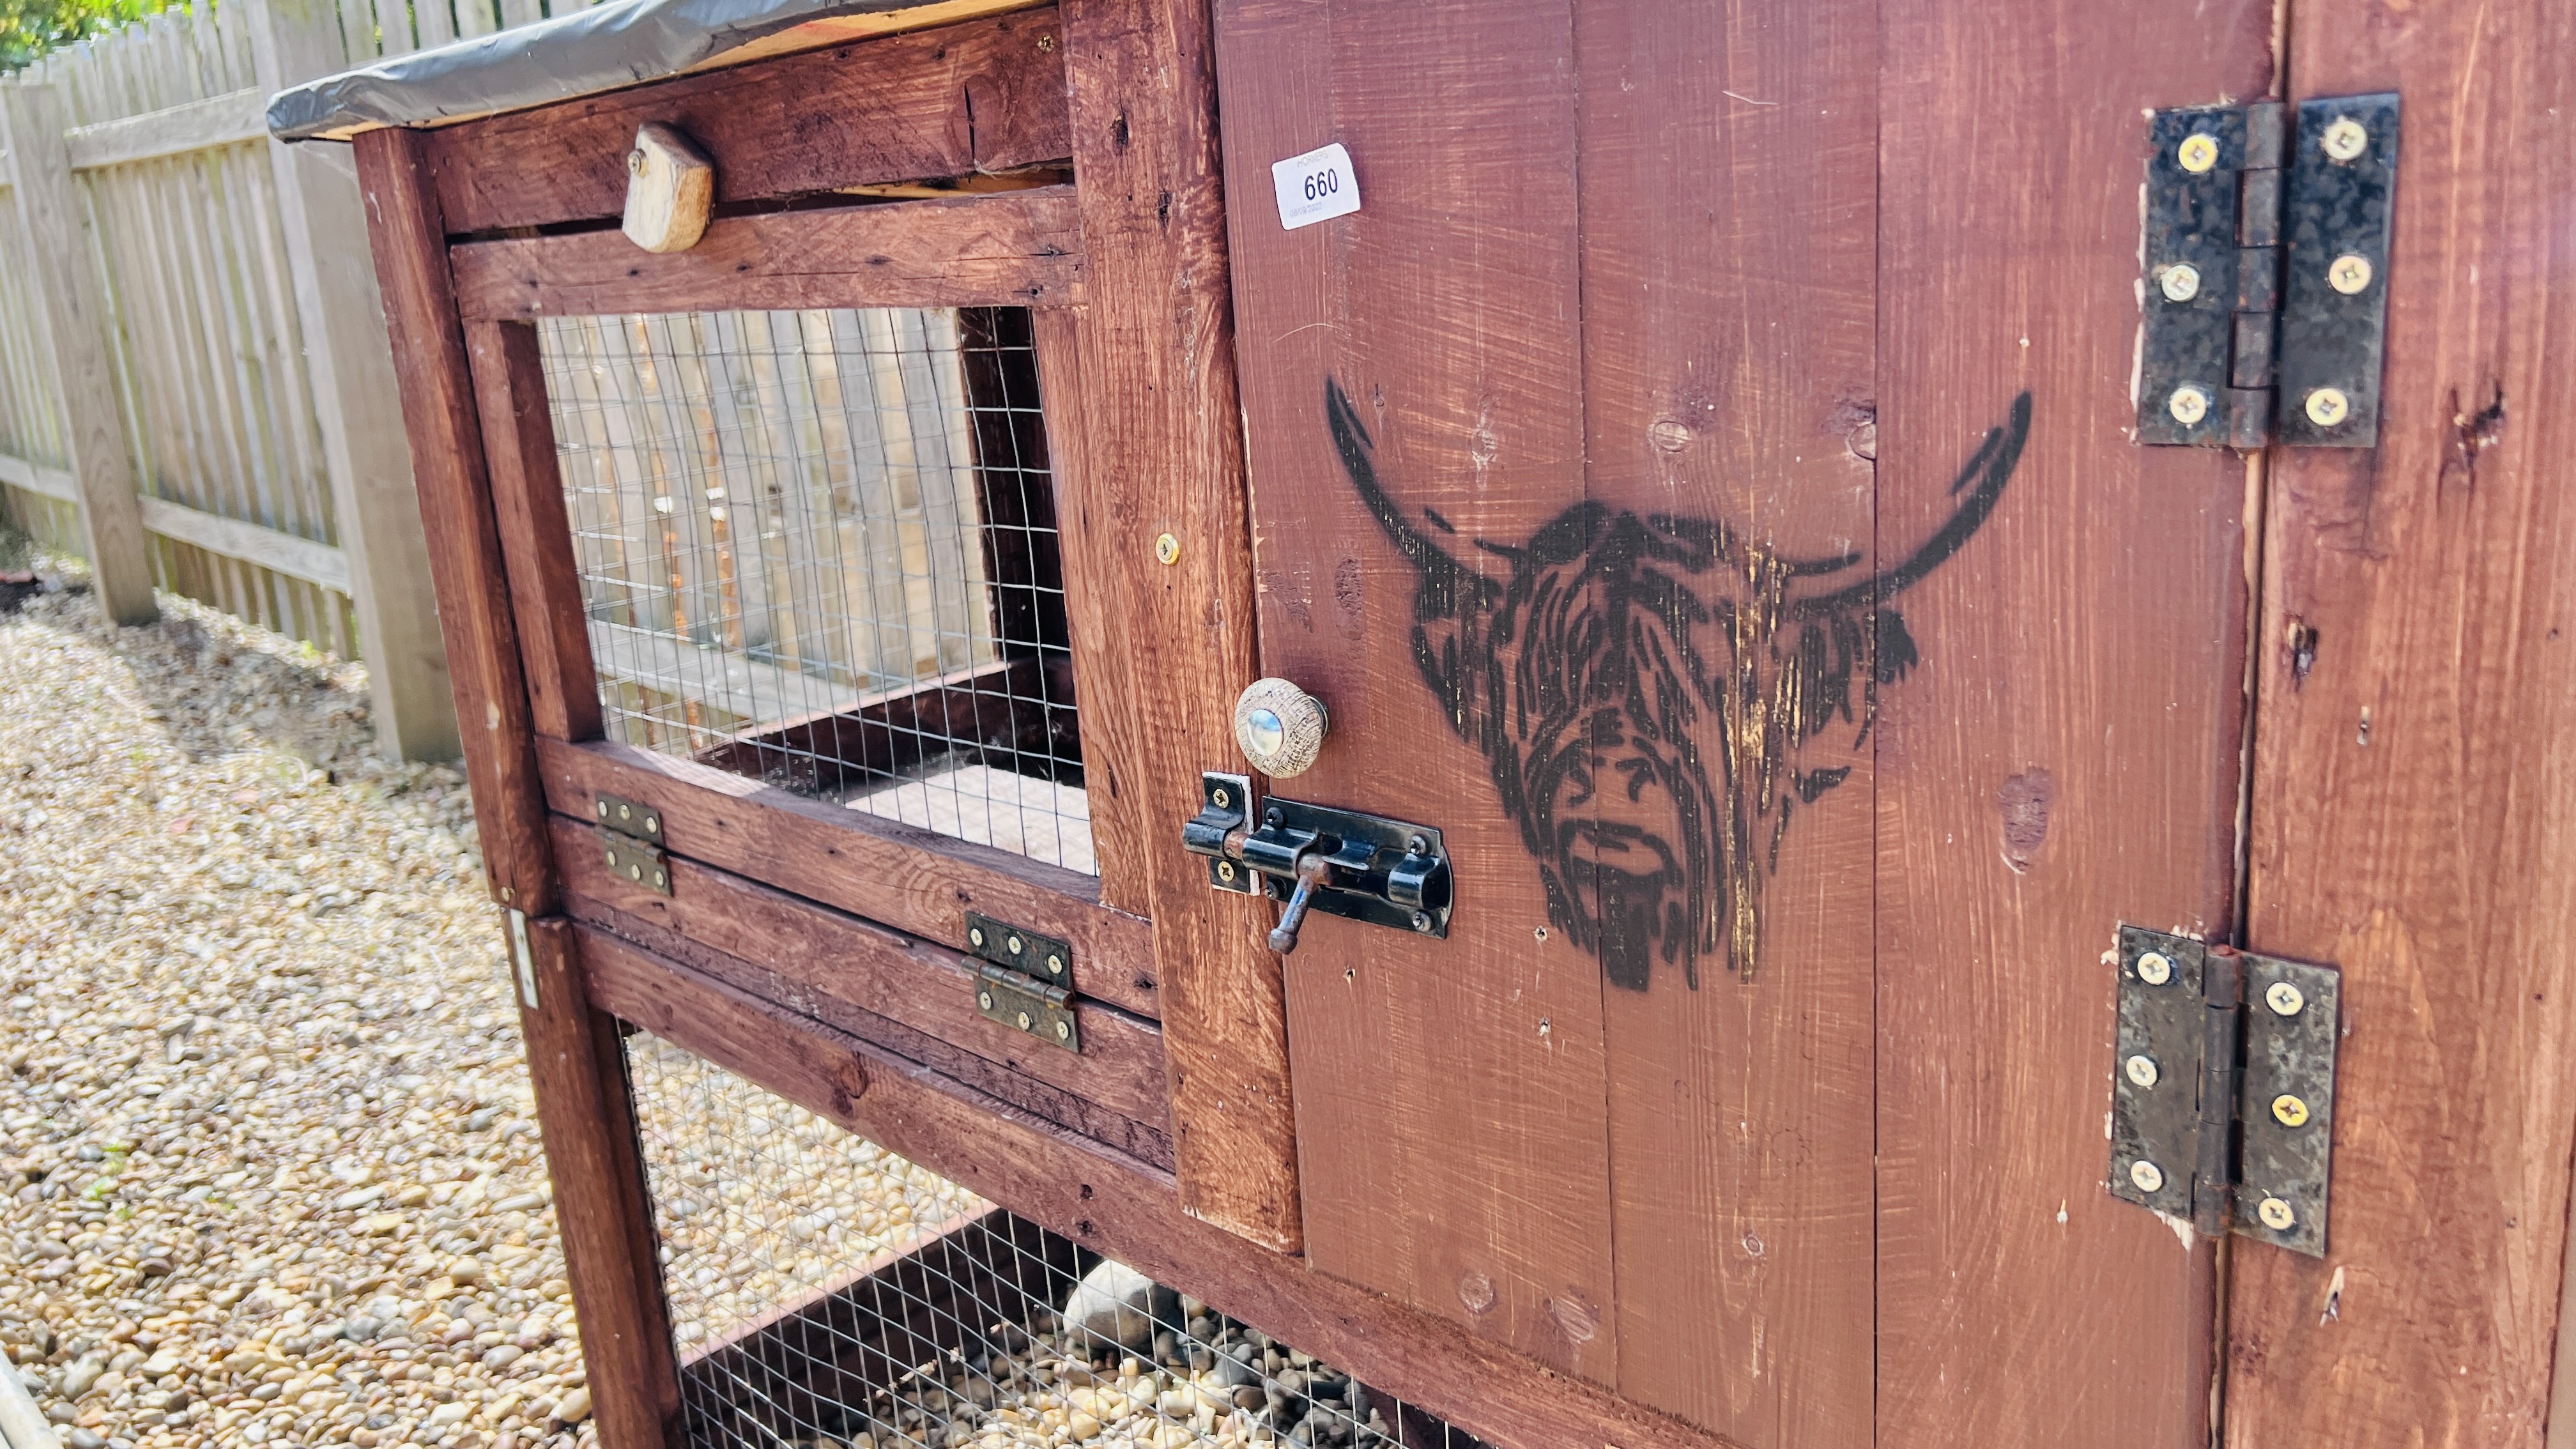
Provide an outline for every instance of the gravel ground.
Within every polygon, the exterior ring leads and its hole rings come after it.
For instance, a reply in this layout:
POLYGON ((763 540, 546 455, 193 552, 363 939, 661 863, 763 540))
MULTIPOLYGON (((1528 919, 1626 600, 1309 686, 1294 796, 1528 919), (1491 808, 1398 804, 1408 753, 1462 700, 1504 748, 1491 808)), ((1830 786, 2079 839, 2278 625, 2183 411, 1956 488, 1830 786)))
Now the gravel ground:
MULTIPOLYGON (((228 617, 166 595, 159 625, 116 630, 77 593, 45 593, 0 626, 0 1243, 0 1339, 71 1449, 354 1445, 364 1449, 596 1449, 495 911, 484 895, 467 796, 457 772, 375 759, 360 673, 228 617)), ((951 1449, 1086 1445, 1101 1449, 1394 1444, 1385 1410, 1347 1376, 1136 1278, 1128 1313, 994 1325, 974 1358, 921 1368, 798 1449, 951 1449)), ((841 1281, 852 1265, 983 1207, 965 1191, 685 1054, 639 1037, 638 1108, 663 1229, 675 1339, 695 1349, 841 1281)))
POLYGON ((139 630, 105 626, 85 593, 42 594, 0 621, 0 1342, 72 1448, 337 1444, 488 1449, 586 1441, 587 1397, 493 910, 483 895, 467 796, 457 772, 374 759, 359 671, 169 595, 161 623, 139 630))

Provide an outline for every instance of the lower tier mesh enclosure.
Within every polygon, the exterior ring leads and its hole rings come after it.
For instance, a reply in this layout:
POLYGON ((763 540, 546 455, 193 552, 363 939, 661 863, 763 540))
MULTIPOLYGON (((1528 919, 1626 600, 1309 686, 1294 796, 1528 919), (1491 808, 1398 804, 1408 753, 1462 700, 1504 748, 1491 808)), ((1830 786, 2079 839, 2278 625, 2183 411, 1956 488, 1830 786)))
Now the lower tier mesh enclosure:
POLYGON ((1393 1449, 1485 1449, 1478 1440, 1295 1349, 991 1204, 649 1033, 627 1038, 628 1063, 682 1381, 686 1443, 708 1449, 956 1449, 1083 1445, 1106 1449, 1216 1449, 1265 1444, 1393 1449))

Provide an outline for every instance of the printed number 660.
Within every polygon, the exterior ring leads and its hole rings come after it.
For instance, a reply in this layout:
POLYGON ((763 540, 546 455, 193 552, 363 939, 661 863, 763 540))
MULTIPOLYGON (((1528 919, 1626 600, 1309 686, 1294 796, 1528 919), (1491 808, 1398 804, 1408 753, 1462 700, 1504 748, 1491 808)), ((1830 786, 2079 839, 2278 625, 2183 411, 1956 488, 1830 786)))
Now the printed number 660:
POLYGON ((1328 169, 1324 171, 1307 175, 1303 181, 1304 197, 1310 201, 1318 200, 1337 193, 1340 186, 1339 169, 1328 169))

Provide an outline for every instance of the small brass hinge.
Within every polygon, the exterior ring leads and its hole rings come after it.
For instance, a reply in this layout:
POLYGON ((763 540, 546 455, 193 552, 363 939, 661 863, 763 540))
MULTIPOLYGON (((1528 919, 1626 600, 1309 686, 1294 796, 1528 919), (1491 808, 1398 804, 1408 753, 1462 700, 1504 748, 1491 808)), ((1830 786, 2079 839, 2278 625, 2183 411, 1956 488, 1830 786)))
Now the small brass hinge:
POLYGON ((2339 999, 2338 971, 2126 925, 2119 929, 2117 1056, 2114 1065, 2109 1191, 2122 1198, 2193 1223, 2205 1235, 2233 1232, 2320 1257, 2325 1249, 2339 999))
POLYGON ((1067 942, 995 920, 976 912, 966 913, 968 947, 979 960, 979 975, 974 985, 978 1012, 988 1019, 1078 1054, 1082 1044, 1071 987, 1073 950, 1067 942))
POLYGON ((665 896, 672 894, 667 856, 663 848, 663 820, 658 809, 603 792, 595 797, 595 813, 599 823, 599 837, 607 866, 613 874, 665 896))

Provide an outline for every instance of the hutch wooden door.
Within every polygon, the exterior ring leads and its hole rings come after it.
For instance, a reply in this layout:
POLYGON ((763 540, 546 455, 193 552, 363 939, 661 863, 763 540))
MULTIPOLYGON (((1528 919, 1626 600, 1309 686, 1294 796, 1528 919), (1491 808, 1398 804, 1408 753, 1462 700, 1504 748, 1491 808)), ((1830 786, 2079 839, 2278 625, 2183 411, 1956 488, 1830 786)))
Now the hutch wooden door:
MULTIPOLYGON (((1316 765, 1272 791, 1442 829, 1457 885, 1445 940, 1333 921, 1309 928, 1284 968, 1307 1246, 1312 1263, 1743 1444, 2203 1443, 2213 1430, 2221 1246, 2104 1191, 2115 923, 2233 938, 2252 637, 2268 690, 2295 690, 2283 611, 2248 618, 2267 497, 2294 577, 2316 566, 2316 495, 2367 453, 2265 456, 2135 441, 2144 113, 2276 93, 2271 6, 2059 6, 1982 0, 1443 5, 1219 0, 1216 31, 1263 668, 1324 702, 1332 731, 1316 765)), ((2265 1347, 2295 1340, 2350 1373, 2387 1347, 2327 1347, 2337 1265, 2239 1242, 2230 1314, 2246 1425, 2354 1431, 2361 1415, 2265 1347)), ((2291 95, 2384 91, 2472 48, 2472 30, 2410 22, 2383 64, 2340 37, 2375 7, 2301 0, 2296 34, 2321 46, 2291 95)), ((2391 332, 2387 457, 2449 428, 2422 323, 2391 332)), ((2532 1413, 2548 1339, 2517 1326, 2490 1336, 2518 1364, 2512 1386, 2466 1391, 2426 1370, 2413 1391, 2532 1413)), ((2565 1201, 2563 1120, 2518 1147, 2550 1163, 2531 1211, 2565 1201)), ((2313 716, 2264 742, 2267 768, 2350 734, 2313 716)), ((2270 943, 2254 944, 2333 960, 2349 946, 2320 924, 2270 943)), ((2385 1081, 2347 1089, 2347 1112, 2408 1112, 2385 1081)), ((2286 775, 2253 806, 2258 827, 2308 788, 2286 775)), ((2396 1255, 2394 1223, 2364 1210, 2349 1232, 2396 1255)), ((2437 283, 2399 251, 2399 304, 2437 283)), ((2479 187, 2429 161, 2404 187, 2479 187)), ((2383 1006, 2401 989, 2384 977, 2353 988, 2383 1006)))

